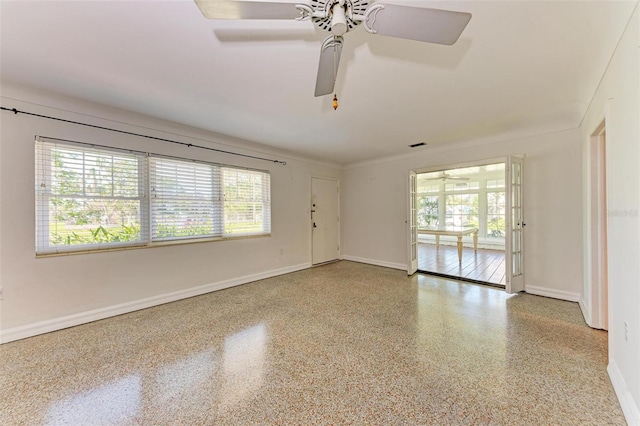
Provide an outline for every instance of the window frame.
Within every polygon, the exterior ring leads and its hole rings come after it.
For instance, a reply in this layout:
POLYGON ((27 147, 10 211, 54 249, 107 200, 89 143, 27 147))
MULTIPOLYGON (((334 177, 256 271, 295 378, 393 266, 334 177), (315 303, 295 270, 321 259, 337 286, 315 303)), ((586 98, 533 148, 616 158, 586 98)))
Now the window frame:
POLYGON ((147 152, 48 137, 36 136, 35 141, 35 235, 35 249, 36 257, 41 257, 143 248, 249 238, 258 238, 271 236, 271 173, 267 170, 210 162, 175 156, 169 156, 147 152), (51 245, 49 198, 44 196, 46 191, 41 189, 41 182, 49 189, 52 183, 52 173, 42 169, 44 164, 51 164, 51 148, 46 146, 53 144, 66 146, 86 152, 93 150, 114 152, 118 154, 135 156, 138 160, 138 178, 137 176, 140 223, 140 240, 128 242, 95 243, 72 245, 51 245), (216 225, 221 232, 212 234, 174 237, 154 239, 152 233, 155 218, 152 209, 152 165, 152 158, 157 158, 205 165, 212 168, 219 176, 212 192, 217 192, 219 197, 218 208, 218 215, 220 223, 216 225), (263 222, 260 231, 255 233, 229 234, 225 233, 224 192, 223 168, 244 170, 259 174, 262 178, 262 206, 267 212, 263 217, 263 222), (40 152, 45 149, 45 156, 40 152))
POLYGON ((144 230, 143 224, 148 217, 147 212, 146 190, 140 185, 141 175, 145 174, 143 161, 144 153, 132 150, 116 149, 109 147, 51 138, 36 137, 35 151, 35 247, 37 256, 99 250, 110 250, 116 248, 127 248, 146 245, 147 240, 144 230), (121 242, 102 242, 67 245, 61 245, 51 244, 51 216, 50 203, 52 199, 87 200, 131 201, 138 202, 138 217, 140 224, 139 236, 137 240, 121 242), (133 197, 119 196, 91 195, 86 193, 86 157, 88 153, 98 156, 110 153, 137 161, 137 196, 133 197), (66 148, 70 151, 76 151, 82 155, 82 181, 83 189, 82 194, 62 194, 53 192, 54 180, 52 171, 47 172, 43 167, 50 167, 53 160, 52 151, 56 149, 64 150, 66 148))

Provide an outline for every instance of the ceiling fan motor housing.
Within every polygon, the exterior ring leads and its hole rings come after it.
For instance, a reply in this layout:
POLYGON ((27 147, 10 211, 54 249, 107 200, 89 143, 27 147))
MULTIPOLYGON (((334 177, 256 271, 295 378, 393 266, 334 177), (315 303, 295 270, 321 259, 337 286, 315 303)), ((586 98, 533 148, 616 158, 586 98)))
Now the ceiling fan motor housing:
POLYGON ((319 28, 337 35, 341 35, 357 27, 362 22, 352 19, 352 15, 363 15, 369 5, 369 0, 343 0, 345 13, 343 22, 342 15, 337 15, 334 21, 333 7, 337 5, 340 6, 341 0, 311 0, 311 7, 316 11, 321 12, 325 12, 325 18, 319 18, 315 17, 311 19, 319 28), (346 25, 346 31, 344 26, 342 25, 346 25), (332 32, 332 26, 334 29, 332 32))

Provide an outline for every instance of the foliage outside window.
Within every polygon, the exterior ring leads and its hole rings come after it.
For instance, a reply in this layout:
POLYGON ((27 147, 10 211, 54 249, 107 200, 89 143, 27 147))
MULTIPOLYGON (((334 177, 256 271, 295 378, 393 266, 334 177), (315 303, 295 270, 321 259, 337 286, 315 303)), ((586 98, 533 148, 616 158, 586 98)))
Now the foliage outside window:
POLYGON ((151 237, 153 241, 160 241, 221 235, 221 197, 219 189, 219 167, 190 161, 159 157, 150 157, 151 201, 151 237))
POLYGON ((439 184, 424 184, 418 186, 417 201, 417 222, 418 228, 428 229, 426 228, 434 229, 438 228, 440 219, 440 210, 439 203, 440 199, 439 194, 440 188, 439 184))
POLYGON ((506 225, 505 218, 505 191, 500 192, 488 192, 487 195, 488 210, 487 219, 487 233, 489 237, 504 238, 505 236, 506 225))
POLYGON ((114 243, 140 243, 144 240, 141 231, 141 219, 144 195, 139 185, 143 157, 139 155, 92 148, 84 148, 63 144, 40 143, 37 147, 36 153, 37 239, 38 251, 45 251, 52 247, 81 247, 114 243))
POLYGON ((270 181, 268 172, 240 169, 221 165, 155 156, 149 154, 97 147, 57 140, 39 138, 36 142, 36 250, 38 254, 117 247, 132 245, 147 245, 154 242, 245 235, 262 235, 270 233, 270 181))
POLYGON ((270 209, 264 204, 269 196, 268 192, 270 187, 269 176, 261 172, 230 168, 222 168, 222 174, 224 185, 224 221, 225 225, 224 234, 229 235, 247 235, 265 233, 270 223, 270 209))
POLYGON ((418 197, 418 203, 417 220, 418 228, 433 229, 437 229, 439 225, 439 195, 422 195, 418 197))
POLYGON ((486 181, 487 211, 487 237, 504 238, 506 234, 506 209, 505 186, 505 180, 503 179, 492 179, 486 181))

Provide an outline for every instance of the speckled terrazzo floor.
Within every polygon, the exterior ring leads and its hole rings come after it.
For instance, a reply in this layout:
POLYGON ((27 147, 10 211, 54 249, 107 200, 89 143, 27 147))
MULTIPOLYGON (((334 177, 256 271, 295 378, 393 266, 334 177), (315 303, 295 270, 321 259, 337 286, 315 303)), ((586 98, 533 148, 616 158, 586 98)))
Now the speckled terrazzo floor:
POLYGON ((62 424, 95 425, 108 424, 282 424, 587 425, 626 424, 606 372, 606 333, 585 326, 577 304, 528 295, 509 296, 500 290, 426 276, 407 277, 402 271, 343 261, 0 346, 0 424, 62 424))

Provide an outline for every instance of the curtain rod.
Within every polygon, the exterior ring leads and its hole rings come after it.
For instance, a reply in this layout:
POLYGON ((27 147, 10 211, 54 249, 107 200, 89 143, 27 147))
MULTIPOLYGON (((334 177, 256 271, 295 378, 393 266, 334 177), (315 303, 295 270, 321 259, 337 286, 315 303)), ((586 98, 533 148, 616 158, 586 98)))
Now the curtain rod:
POLYGON ((244 154, 193 144, 162 138, 131 132, 111 128, 64 119, 49 116, 18 110, 15 108, 0 107, 0 110, 12 112, 16 115, 18 113, 57 121, 84 126, 134 136, 165 142, 196 148, 212 151, 259 160, 271 162, 276 164, 287 165, 286 161, 277 160, 244 154))

